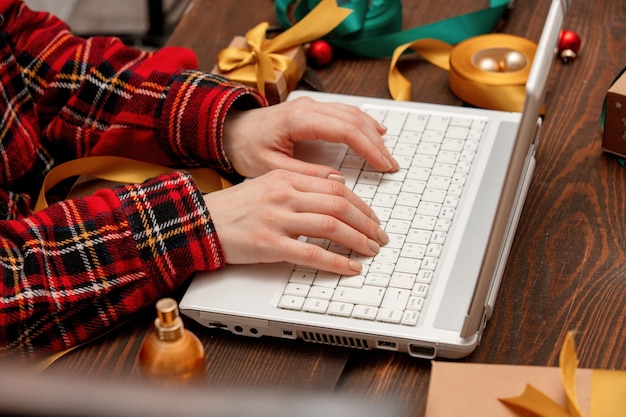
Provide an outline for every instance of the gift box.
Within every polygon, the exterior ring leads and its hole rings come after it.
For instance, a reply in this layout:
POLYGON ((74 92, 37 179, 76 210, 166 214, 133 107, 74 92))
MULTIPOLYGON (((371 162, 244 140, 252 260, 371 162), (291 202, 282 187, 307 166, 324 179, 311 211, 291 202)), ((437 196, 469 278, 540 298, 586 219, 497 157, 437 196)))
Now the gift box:
MULTIPOLYGON (((273 53, 287 59, 283 60, 288 67, 284 71, 274 67, 273 70, 274 79, 259 80, 255 68, 255 63, 253 62, 245 66, 229 71, 224 71, 220 70, 219 66, 215 65, 211 72, 237 82, 253 87, 258 87, 258 81, 263 82, 263 88, 258 88, 263 91, 266 98, 270 104, 276 104, 285 100, 289 92, 294 89, 306 70, 306 56, 305 51, 302 45, 298 45, 273 53)), ((242 36, 236 36, 229 45, 228 48, 236 48, 244 51, 249 48, 246 38, 242 36)))
POLYGON ((626 71, 609 87, 607 94, 606 101, 604 127, 602 146, 604 151, 626 158, 626 71))
POLYGON ((578 368, 578 361, 573 340, 573 332, 569 332, 562 348, 558 367, 512 365, 433 361, 425 417, 528 417, 594 417, 625 416, 626 407, 626 371, 578 368))

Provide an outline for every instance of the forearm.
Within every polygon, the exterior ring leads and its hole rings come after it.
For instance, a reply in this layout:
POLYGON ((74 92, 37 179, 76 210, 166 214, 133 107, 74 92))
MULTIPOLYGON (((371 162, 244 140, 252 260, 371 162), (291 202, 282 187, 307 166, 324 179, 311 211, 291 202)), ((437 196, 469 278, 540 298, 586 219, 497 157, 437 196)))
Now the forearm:
POLYGON ((102 190, 89 197, 62 202, 21 221, 0 221, 0 256, 3 278, 0 284, 0 355, 14 353, 27 356, 60 350, 88 340, 129 317, 141 308, 170 292, 196 271, 223 268, 224 261, 220 245, 201 194, 187 174, 177 173, 157 178, 140 185, 130 185, 110 190, 102 190))

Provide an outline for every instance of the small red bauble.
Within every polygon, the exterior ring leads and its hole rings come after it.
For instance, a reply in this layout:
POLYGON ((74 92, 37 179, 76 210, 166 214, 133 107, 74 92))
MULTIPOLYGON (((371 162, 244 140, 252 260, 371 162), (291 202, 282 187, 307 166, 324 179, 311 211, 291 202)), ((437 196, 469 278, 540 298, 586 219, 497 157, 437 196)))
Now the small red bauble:
POLYGON ((331 45, 327 42, 323 40, 316 40, 309 45, 306 51, 307 60, 309 64, 313 66, 320 67, 325 66, 331 63, 333 57, 333 53, 331 45))
POLYGON ((579 53, 581 46, 581 39, 579 35, 575 32, 570 30, 561 30, 559 34, 558 45, 558 53, 560 57, 563 61, 567 63, 573 61, 579 53))

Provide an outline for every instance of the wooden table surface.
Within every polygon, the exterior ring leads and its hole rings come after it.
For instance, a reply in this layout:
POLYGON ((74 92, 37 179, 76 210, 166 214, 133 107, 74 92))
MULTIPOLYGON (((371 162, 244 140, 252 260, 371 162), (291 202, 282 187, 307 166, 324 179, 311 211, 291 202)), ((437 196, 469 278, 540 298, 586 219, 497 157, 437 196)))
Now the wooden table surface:
MULTIPOLYGON (((626 169, 601 149, 601 111, 607 89, 626 63, 626 6, 622 0, 574 0, 563 27, 578 32, 584 41, 578 59, 567 65, 556 59, 550 78, 542 140, 537 151, 537 166, 503 278, 495 310, 479 347, 463 361, 489 363, 557 366, 560 348, 568 330, 575 330, 581 367, 626 370, 626 169)), ((221 331, 205 329, 186 321, 206 346, 209 388, 284 388, 325 393, 339 393, 402 402, 417 416, 424 415, 431 366, 430 362, 399 353, 380 351, 361 351, 296 341, 244 338, 221 331)), ((272 0, 195 0, 168 43, 191 48, 197 53, 201 69, 211 71, 218 51, 261 21, 276 23, 272 0)), ((136 355, 154 316, 152 308, 129 323, 102 338, 59 359, 48 369, 67 374, 87 374, 118 380, 138 378, 136 355)), ((390 60, 349 58, 337 57, 331 66, 317 71, 327 91, 390 98, 385 80, 390 60)), ((402 61, 402 71, 413 83, 413 100, 462 105, 448 88, 447 73, 410 55, 402 61)), ((487 7, 487 0, 461 0, 445 2, 422 0, 403 2, 403 24, 407 28, 487 7)), ((519 1, 502 31, 538 40, 549 4, 549 0, 519 1)))

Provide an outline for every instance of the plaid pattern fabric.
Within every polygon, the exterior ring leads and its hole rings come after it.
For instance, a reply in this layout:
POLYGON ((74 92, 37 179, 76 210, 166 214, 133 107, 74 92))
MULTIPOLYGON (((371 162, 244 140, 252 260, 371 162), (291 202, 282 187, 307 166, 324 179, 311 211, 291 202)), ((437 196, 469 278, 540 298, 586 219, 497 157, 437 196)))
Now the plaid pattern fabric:
POLYGON ((58 351, 91 339, 172 290, 196 271, 221 268, 224 264, 219 241, 203 199, 191 177, 182 171, 137 184, 97 192, 93 196, 61 202, 34 214, 31 206, 45 175, 57 163, 88 155, 119 155, 172 166, 210 166, 226 174, 235 174, 222 149, 221 134, 226 113, 233 107, 244 109, 267 104, 257 91, 196 70, 196 56, 184 48, 166 48, 153 54, 126 47, 115 38, 99 37, 86 40, 73 36, 65 24, 49 14, 31 11, 19 0, 4 0, 0 5, 0 110, 3 116, 0 126, 0 307, 0 355, 16 354, 27 357, 58 351))

